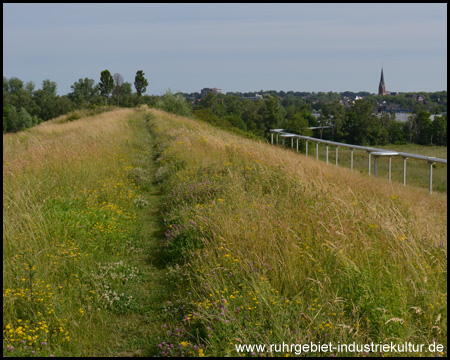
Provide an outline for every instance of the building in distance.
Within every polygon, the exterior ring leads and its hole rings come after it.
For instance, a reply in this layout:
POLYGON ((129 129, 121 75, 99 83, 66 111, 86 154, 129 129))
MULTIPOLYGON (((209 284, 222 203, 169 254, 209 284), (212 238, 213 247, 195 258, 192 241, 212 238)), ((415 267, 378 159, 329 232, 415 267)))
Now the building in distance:
POLYGON ((378 95, 386 95, 386 88, 384 78, 383 71, 383 67, 381 70, 381 76, 378 89, 378 95))
POLYGON ((215 94, 221 94, 221 89, 218 89, 214 87, 215 88, 205 88, 201 89, 201 98, 204 98, 207 94, 211 92, 215 94))
POLYGON ((263 96, 259 94, 255 94, 255 96, 243 97, 241 97, 245 100, 251 100, 253 101, 264 100, 263 96))

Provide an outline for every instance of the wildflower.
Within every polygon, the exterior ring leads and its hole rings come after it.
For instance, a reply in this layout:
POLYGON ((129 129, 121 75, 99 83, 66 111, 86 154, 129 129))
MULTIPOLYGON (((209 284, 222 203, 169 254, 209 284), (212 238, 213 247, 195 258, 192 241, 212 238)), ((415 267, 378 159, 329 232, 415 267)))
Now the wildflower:
POLYGON ((11 345, 8 349, 9 351, 13 351, 14 349, 13 345, 12 347, 11 345))

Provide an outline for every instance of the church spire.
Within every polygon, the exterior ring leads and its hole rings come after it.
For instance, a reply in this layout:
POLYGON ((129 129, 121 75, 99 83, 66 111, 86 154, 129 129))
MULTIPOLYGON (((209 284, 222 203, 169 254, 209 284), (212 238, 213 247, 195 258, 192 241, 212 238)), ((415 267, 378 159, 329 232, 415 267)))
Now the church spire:
POLYGON ((383 67, 381 70, 381 76, 379 85, 378 94, 379 95, 385 95, 386 93, 384 78, 383 71, 383 67))

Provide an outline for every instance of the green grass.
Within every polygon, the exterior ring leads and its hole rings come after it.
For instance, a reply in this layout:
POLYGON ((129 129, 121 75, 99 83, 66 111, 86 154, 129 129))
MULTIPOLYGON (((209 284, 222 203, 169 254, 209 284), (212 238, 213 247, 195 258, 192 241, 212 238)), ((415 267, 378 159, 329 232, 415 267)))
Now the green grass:
MULTIPOLYGON (((406 181, 406 185, 429 189, 429 169, 430 165, 425 161, 414 159, 407 159, 406 181)), ((439 146, 424 146, 412 144, 414 145, 390 145, 377 147, 383 149, 446 159, 447 157, 447 147, 439 146)), ((433 165, 433 191, 447 192, 447 164, 437 163, 433 165)), ((353 169, 359 173, 368 175, 369 171, 368 156, 367 152, 362 150, 354 150, 353 155, 353 169)), ((403 184, 403 159, 400 157, 392 157, 391 170, 391 181, 403 184)), ((351 152, 349 149, 340 147, 338 150, 338 165, 347 168, 351 168, 351 152)), ((378 158, 378 163, 377 178, 388 180, 388 158, 378 158)), ((336 166, 336 151, 335 147, 329 146, 328 151, 328 162, 330 166, 336 166)), ((319 143, 319 159, 326 162, 326 145, 319 143)), ((308 156, 316 159, 316 147, 314 143, 309 142, 308 147, 308 156)), ((371 176, 374 177, 374 159, 372 156, 371 163, 371 176)), ((305 154, 305 145, 300 142, 300 153, 305 154)), ((290 140, 286 140, 287 147, 291 145, 290 140)), ((294 140, 294 151, 296 151, 296 143, 294 140)))
POLYGON ((164 214, 166 229, 166 244, 165 261, 179 265, 184 269, 174 306, 169 309, 172 315, 159 356, 220 356, 237 355, 235 344, 325 343, 411 342, 415 344, 436 341, 446 346, 446 197, 439 194, 428 195, 424 190, 374 181, 359 173, 333 167, 284 149, 240 138, 190 120, 155 112, 152 122, 154 136, 159 139, 159 177, 166 195, 164 214))
MULTIPOLYGON (((4 134, 3 157, 3 353, 7 356, 238 356, 235 345, 297 343, 402 343, 427 344, 434 341, 446 347, 440 354, 416 353, 412 356, 447 355, 447 194, 435 192, 430 196, 425 189, 383 181, 381 163, 377 182, 363 173, 323 163, 282 148, 238 136, 197 121, 143 108, 117 110, 60 124, 55 120, 17 134, 4 134)), ((264 355, 294 355, 283 352, 264 355)))
POLYGON ((154 265, 160 223, 157 211, 161 195, 153 184, 154 162, 151 156, 152 144, 142 118, 144 113, 129 110, 106 113, 99 117, 62 124, 57 121, 39 126, 24 133, 4 137, 3 288, 3 354, 15 356, 71 356, 148 355, 156 345, 158 333, 155 328, 161 319, 162 303, 168 293, 167 278, 163 270, 154 265))

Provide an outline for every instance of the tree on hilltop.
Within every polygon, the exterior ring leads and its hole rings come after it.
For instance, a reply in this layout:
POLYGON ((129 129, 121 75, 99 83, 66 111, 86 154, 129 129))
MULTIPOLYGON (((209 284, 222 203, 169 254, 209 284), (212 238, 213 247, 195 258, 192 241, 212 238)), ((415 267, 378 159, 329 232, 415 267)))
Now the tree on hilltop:
POLYGON ((109 95, 112 91, 114 87, 114 80, 112 76, 109 71, 110 70, 105 70, 101 72, 101 76, 99 86, 100 91, 102 96, 105 96, 105 105, 106 107, 108 97, 109 95))
POLYGON ((114 76, 115 89, 115 93, 117 98, 117 104, 119 107, 119 101, 121 90, 123 83, 123 76, 119 73, 115 73, 114 76))
POLYGON ((146 86, 148 86, 148 81, 144 78, 145 73, 143 73, 143 70, 138 70, 140 71, 137 71, 134 84, 138 95, 140 98, 143 92, 144 94, 146 91, 146 86))
POLYGON ((69 95, 69 99, 76 104, 79 108, 88 107, 93 100, 98 96, 98 89, 99 91, 98 85, 96 85, 94 79, 90 79, 86 77, 85 79, 80 78, 79 81, 74 83, 71 87, 72 91, 69 95))

